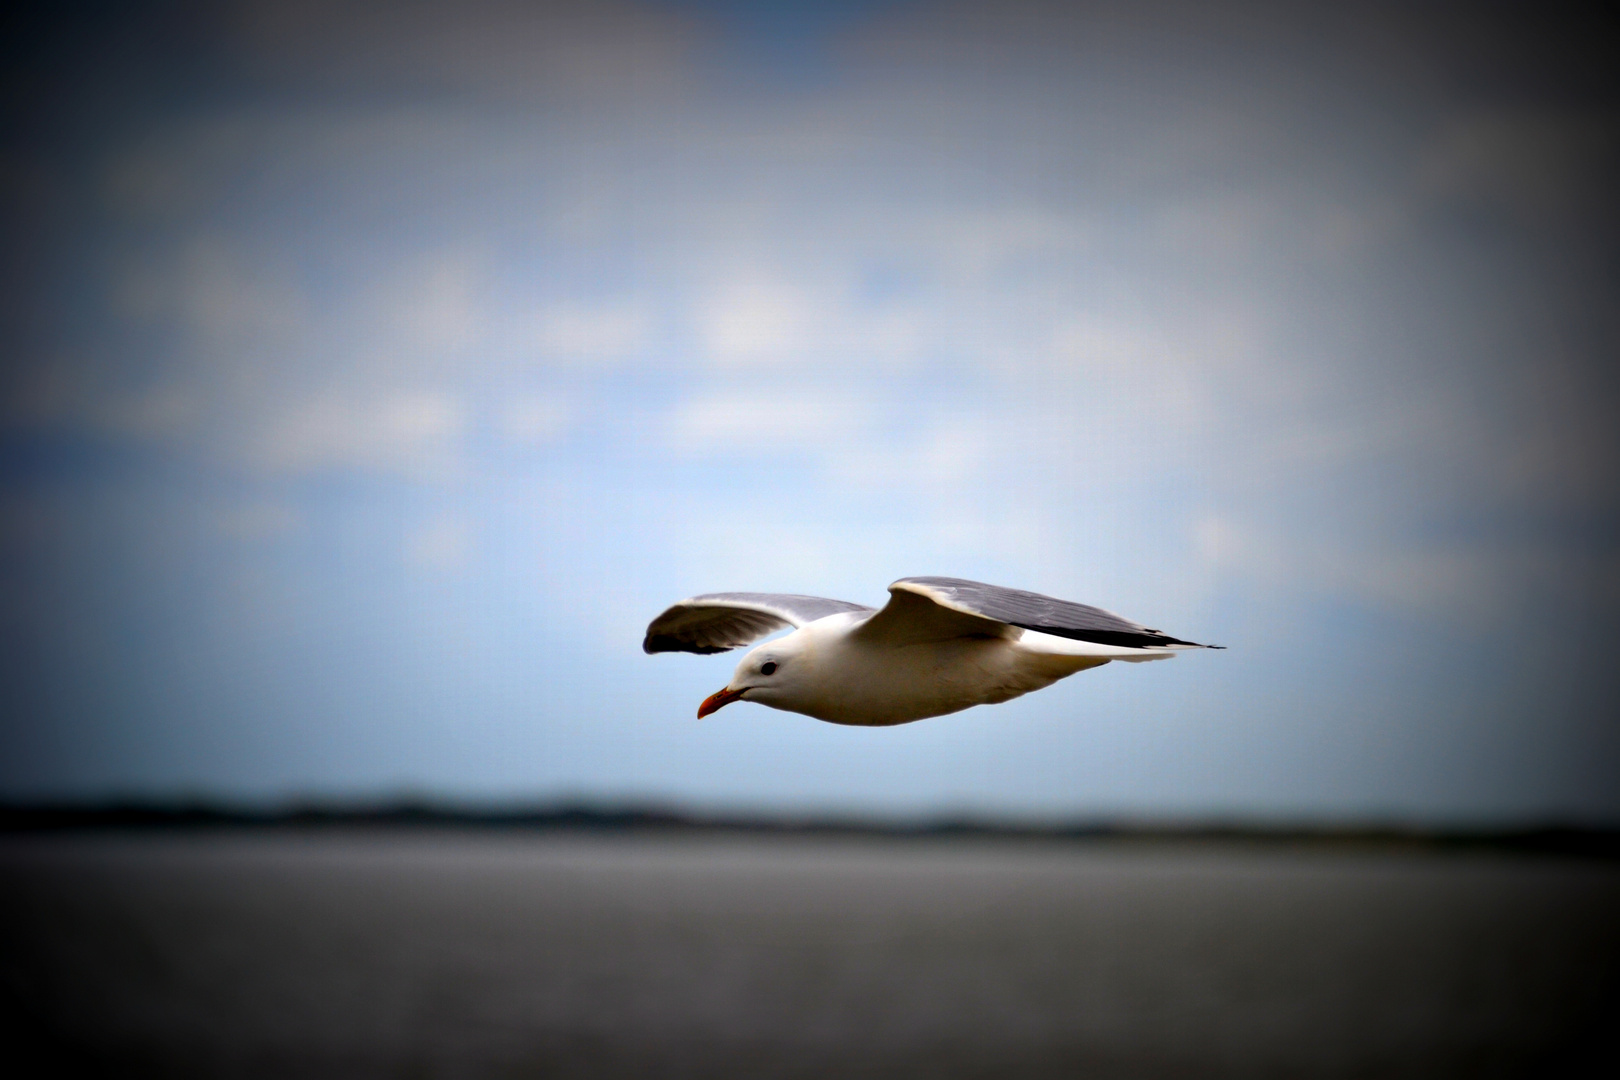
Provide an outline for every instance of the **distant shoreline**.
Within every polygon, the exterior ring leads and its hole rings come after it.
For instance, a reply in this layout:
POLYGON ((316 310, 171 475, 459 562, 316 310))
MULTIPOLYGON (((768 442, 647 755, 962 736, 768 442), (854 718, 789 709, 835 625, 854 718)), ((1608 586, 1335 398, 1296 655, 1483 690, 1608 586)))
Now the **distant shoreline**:
POLYGON ((1370 847, 1436 851, 1468 849, 1620 860, 1620 828, 1544 824, 1499 828, 1471 828, 1376 824, 1261 823, 1228 821, 1172 822, 1090 820, 1042 823, 1011 823, 965 817, 942 817, 903 823, 851 816, 706 813, 647 806, 610 807, 564 804, 481 807, 408 800, 372 804, 311 803, 264 809, 200 801, 128 801, 89 803, 0 803, 0 835, 90 830, 293 829, 363 828, 367 829, 442 828, 541 831, 859 836, 903 838, 961 838, 1198 843, 1232 842, 1348 848, 1370 847))

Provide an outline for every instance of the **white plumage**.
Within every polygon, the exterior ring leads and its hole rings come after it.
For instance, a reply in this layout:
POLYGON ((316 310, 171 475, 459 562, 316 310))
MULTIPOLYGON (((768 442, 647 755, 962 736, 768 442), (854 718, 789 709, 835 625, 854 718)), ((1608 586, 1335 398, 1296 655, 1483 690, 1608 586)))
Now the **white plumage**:
POLYGON ((953 578, 921 577, 895 581, 884 609, 810 596, 748 593, 706 594, 673 605, 649 624, 643 650, 716 653, 745 645, 764 635, 791 626, 794 632, 753 649, 741 660, 729 684, 701 704, 699 718, 735 701, 746 700, 840 724, 883 727, 1007 700, 1115 659, 1136 662, 1168 658, 1181 649, 1212 647, 1176 639, 1104 610, 1032 593, 953 578))

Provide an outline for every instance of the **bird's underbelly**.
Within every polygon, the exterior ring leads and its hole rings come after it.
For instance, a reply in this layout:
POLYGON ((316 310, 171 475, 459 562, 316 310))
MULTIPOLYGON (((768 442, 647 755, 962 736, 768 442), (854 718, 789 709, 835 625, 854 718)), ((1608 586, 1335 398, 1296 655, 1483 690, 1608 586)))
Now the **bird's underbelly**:
POLYGON ((1074 672, 1107 661, 1033 653, 1004 638, 956 638, 949 641, 860 650, 838 658, 839 677, 829 681, 822 694, 799 711, 828 722, 861 726, 888 726, 955 712, 978 705, 1002 702, 1043 687, 1074 672))

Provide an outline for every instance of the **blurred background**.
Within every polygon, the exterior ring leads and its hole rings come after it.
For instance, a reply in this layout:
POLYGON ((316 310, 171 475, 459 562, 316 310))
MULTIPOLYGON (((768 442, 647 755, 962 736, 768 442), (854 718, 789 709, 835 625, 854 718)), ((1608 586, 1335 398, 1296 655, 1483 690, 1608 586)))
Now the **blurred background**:
MULTIPOLYGON (((195 2, 24 4, 0 34, 0 804, 109 804, 655 808, 735 819, 1378 826, 1434 830, 1620 826, 1620 697, 1612 673, 1620 605, 1620 75, 1604 24, 1575 4, 1001 3, 691 0, 195 2), (1017 701, 887 730, 846 729, 755 706, 692 718, 737 657, 643 656, 642 628, 670 602, 712 590, 800 592, 877 605, 898 576, 962 576, 1093 604, 1227 651, 1099 669, 1017 701)), ((388 928, 459 925, 410 868, 538 896, 587 940, 663 941, 667 971, 706 971, 712 994, 648 990, 646 952, 544 1000, 681 1002, 777 999, 788 1031, 805 998, 772 999, 746 972, 818 964, 811 923, 896 977, 946 988, 988 977, 978 958, 930 969, 962 927, 1025 926, 1030 971, 1059 953, 1101 983, 950 1006, 882 1027, 895 1069, 1005 1068, 927 1039, 994 1015, 1033 1041, 1023 1066, 1153 1076, 1138 1051, 1169 1045, 1192 1075, 1471 1075, 1549 1052, 1614 1001, 1613 863, 1546 887, 1468 866, 1404 896, 1386 863, 1226 862, 1085 862, 1101 855, 895 855, 905 889, 849 850, 570 848, 344 848, 382 905, 410 895, 416 915, 365 919, 375 952, 320 948, 333 877, 249 936, 270 956, 392 956, 388 928), (1018 1025, 1073 990, 1142 1038, 1065 1057, 1018 1025), (851 889, 956 905, 914 924, 903 901, 876 923, 782 914, 831 865, 851 889), (1167 942, 1274 941, 1391 958, 1352 987, 1333 956, 1260 972, 1167 942), (998 877, 1115 932, 1072 938, 963 884, 998 877), (720 883, 613 925, 579 914, 668 886, 648 865, 720 883), (1288 1002, 1344 986, 1354 1008, 1312 998, 1330 1028, 1291 1025, 1288 1002), (1243 1056, 1285 1028, 1306 1056, 1243 1056), (718 919, 668 945, 675 908, 718 919), (1411 956, 1430 956, 1429 976, 1390 976, 1411 956), (1511 1029, 1520 1057, 1479 1049, 1511 1029)), ((228 929, 302 849, 61 849, 9 846, 14 926, 42 926, 7 984, 65 1041, 85 986, 102 986, 102 1033, 165 1030, 194 1074, 251 1074, 129 1005, 154 995, 151 954, 180 986, 169 1020, 267 967, 236 956, 232 929, 194 970, 171 958, 214 895, 228 929), (147 897, 115 917, 90 897, 147 897)), ((423 1012, 376 1006, 377 966, 352 984, 405 1038, 473 978, 442 957, 398 975, 423 1012)), ((332 1073, 489 1074, 472 1035, 439 1057, 328 1053, 332 1073)), ((499 1061, 606 1069, 577 1016, 499 1061)), ((315 1067, 275 1040, 264 1074, 315 1067)), ((615 1062, 643 1074, 673 1042, 615 1062)), ((857 1020, 822 1017, 831 1046, 857 1020)), ((859 955, 827 985, 863 979, 859 955)))
POLYGON ((1458 5, 765 3, 49 4, 6 32, 5 240, 0 789, 11 800, 185 795, 254 802, 320 797, 578 798, 786 812, 1620 823, 1620 730, 1610 664, 1620 583, 1615 287, 1620 131, 1608 39, 1563 9, 1458 5), (1088 602, 1228 651, 1140 669, 1117 664, 1020 701, 891 731, 849 731, 757 707, 691 718, 736 659, 641 655, 645 622, 680 597, 721 590, 802 592, 879 605, 895 577, 957 575, 1088 602))

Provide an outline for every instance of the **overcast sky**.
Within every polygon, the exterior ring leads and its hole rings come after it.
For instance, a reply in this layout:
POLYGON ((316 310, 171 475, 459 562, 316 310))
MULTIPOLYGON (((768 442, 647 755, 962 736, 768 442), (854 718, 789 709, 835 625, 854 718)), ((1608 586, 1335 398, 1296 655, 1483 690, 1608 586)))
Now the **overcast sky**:
POLYGON ((435 797, 666 801, 699 808, 1039 816, 1238 816, 1445 821, 1620 821, 1620 704, 1612 676, 1620 605, 1620 426, 1617 422, 1620 100, 1598 29, 1557 15, 1487 17, 1470 5, 499 3, 290 3, 284 1, 39 14, 5 34, 3 378, 0 411, 0 797, 435 797), (878 605, 895 577, 963 576, 1089 602, 1229 651, 1090 671, 1016 702, 886 730, 851 730, 752 705, 692 718, 737 657, 643 656, 643 626, 674 599, 716 590, 799 591, 878 605))

